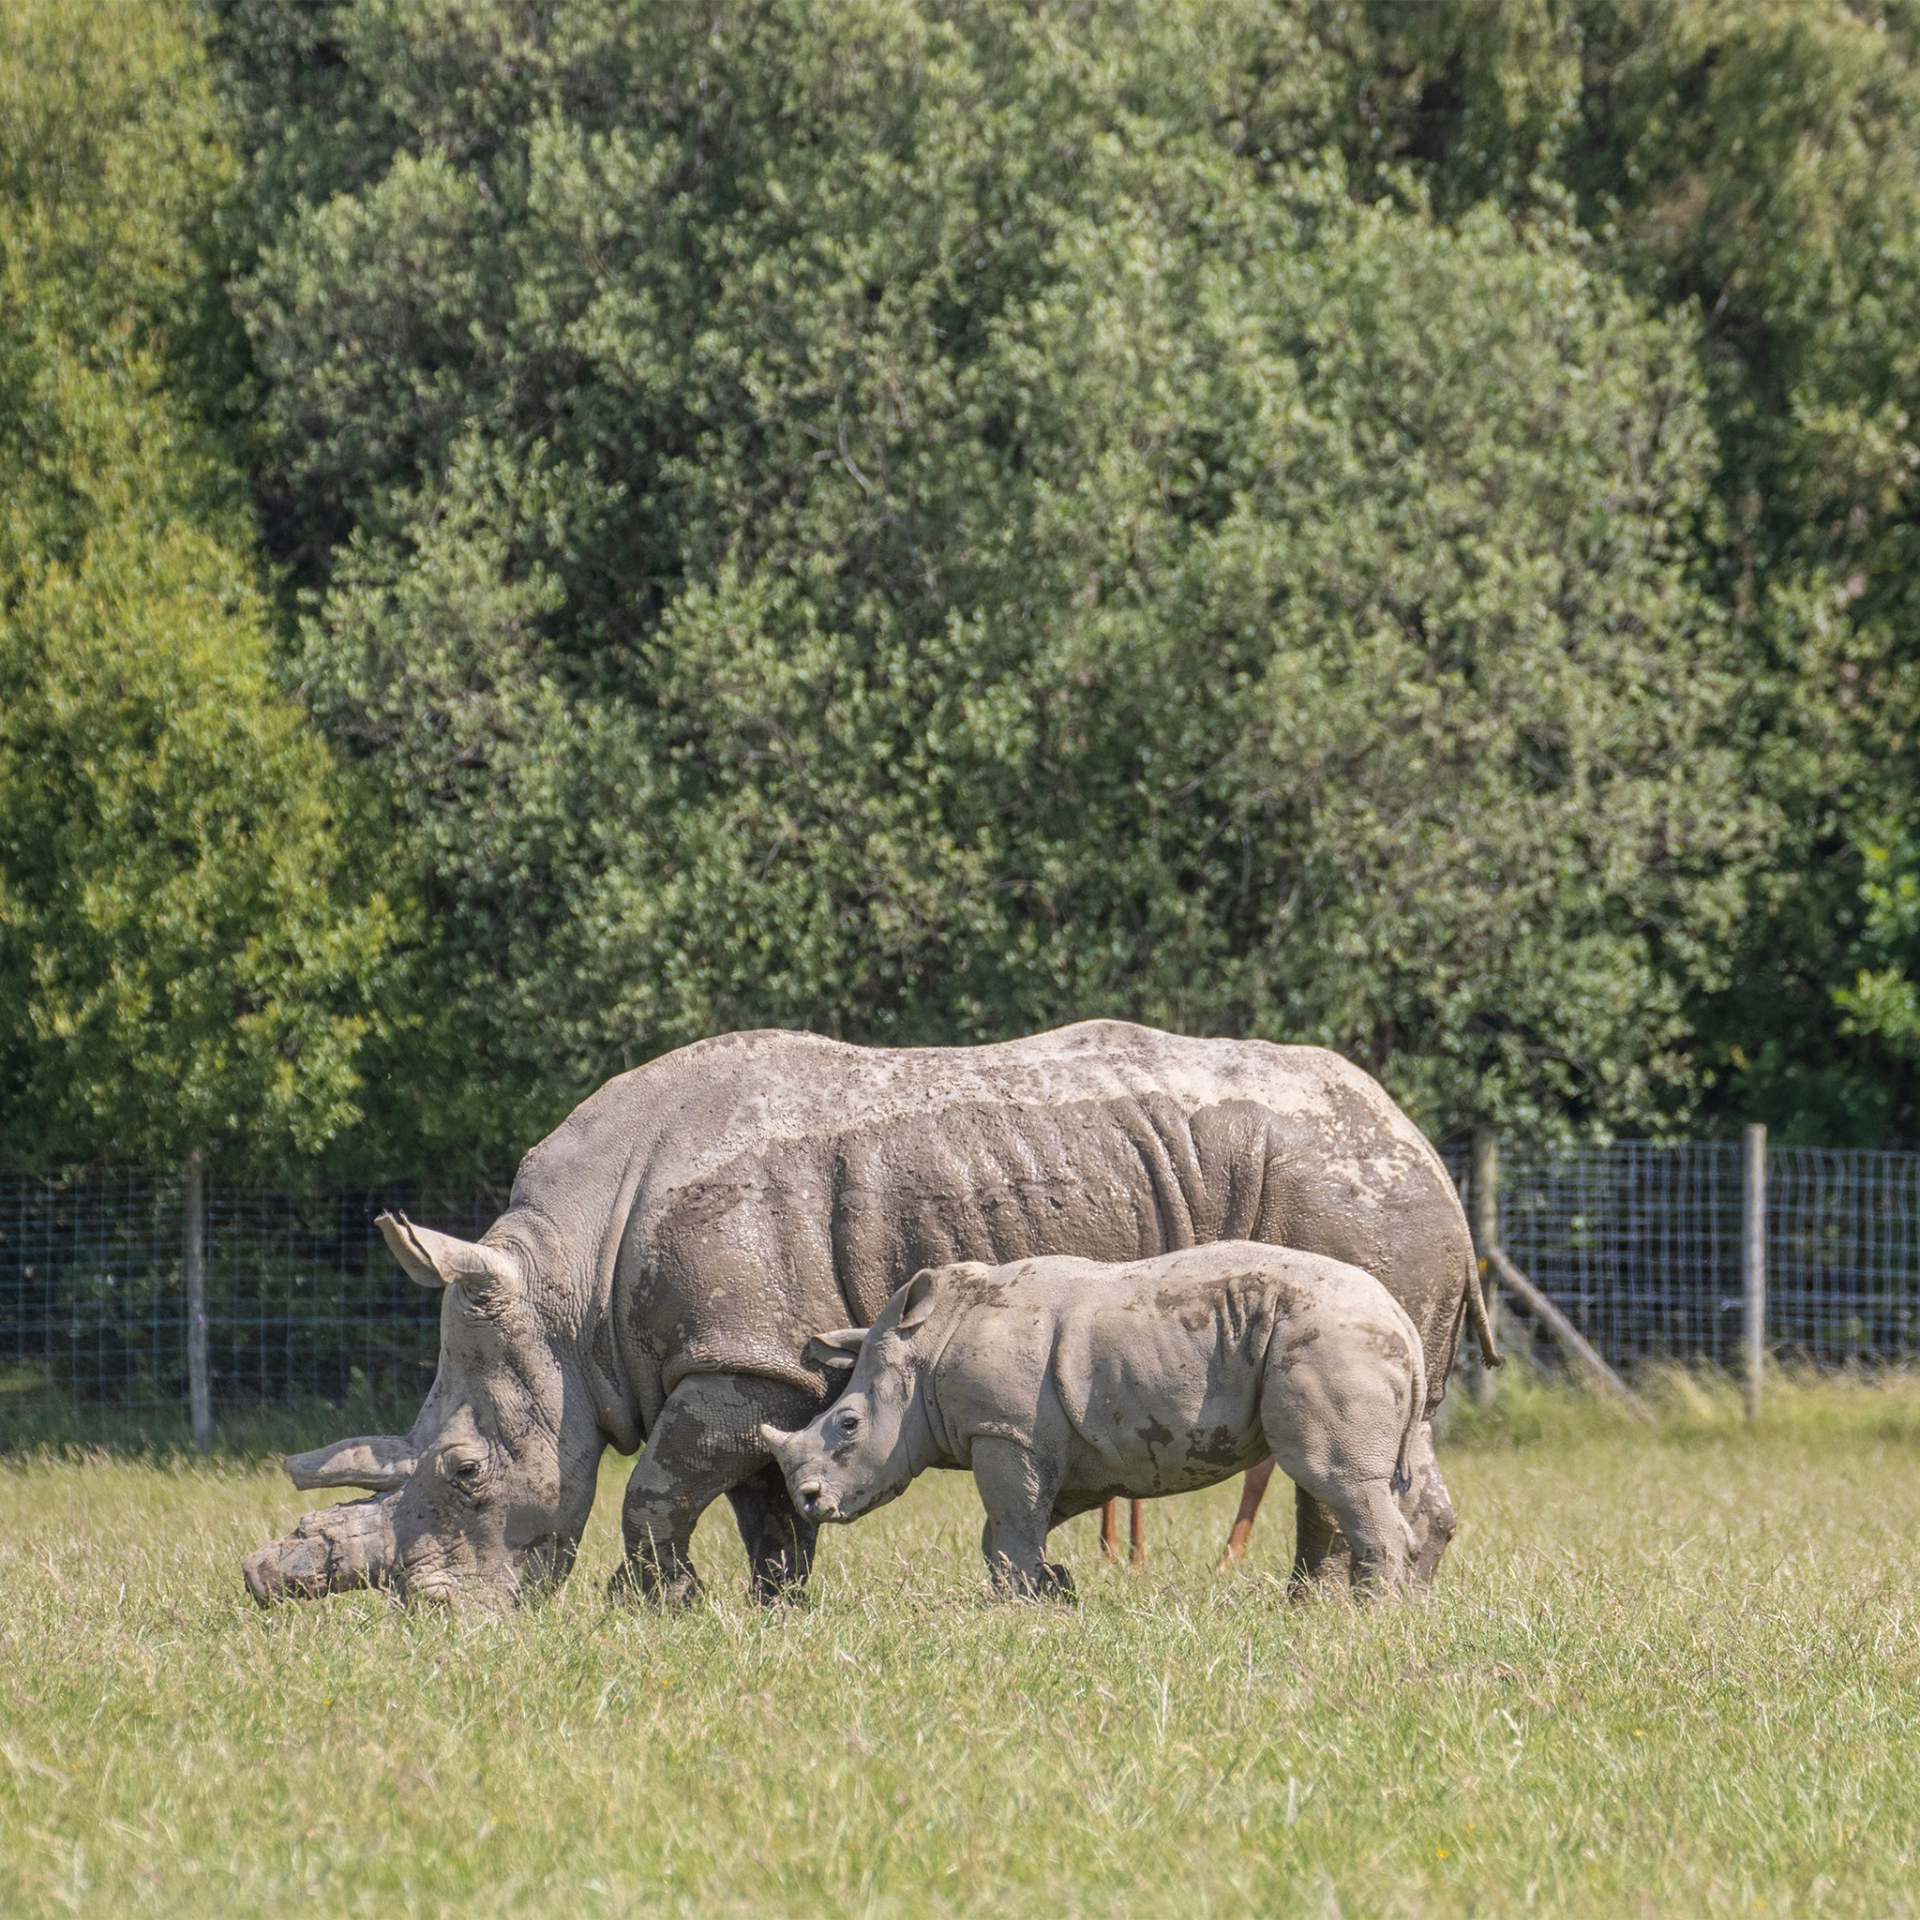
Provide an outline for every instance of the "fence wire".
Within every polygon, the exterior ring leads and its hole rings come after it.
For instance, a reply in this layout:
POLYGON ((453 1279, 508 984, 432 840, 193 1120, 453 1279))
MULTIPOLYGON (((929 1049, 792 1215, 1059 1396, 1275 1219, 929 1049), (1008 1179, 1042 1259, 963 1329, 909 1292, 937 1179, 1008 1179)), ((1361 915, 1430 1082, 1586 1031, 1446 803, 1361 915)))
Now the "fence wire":
MULTIPOLYGON (((438 1339, 438 1297, 405 1281, 373 1224, 381 1210, 400 1206, 466 1238, 482 1233, 497 1211, 484 1196, 427 1193, 416 1187, 293 1195, 230 1185, 209 1177, 205 1189, 205 1250, 210 1386, 216 1410, 302 1397, 343 1398, 357 1373, 367 1388, 384 1393, 423 1392, 431 1380, 438 1339)), ((0 1390, 17 1399, 45 1387, 72 1401, 124 1408, 185 1404, 187 1395, 185 1185, 180 1176, 90 1171, 64 1180, 0 1175, 0 1390)))
POLYGON ((1615 1366, 1659 1357, 1733 1364, 1742 1338, 1741 1183, 1738 1145, 1716 1142, 1659 1146, 1632 1142, 1556 1153, 1508 1151, 1500 1168, 1500 1239, 1509 1256, 1615 1366))
MULTIPOLYGON (((1500 1239, 1507 1254, 1616 1368, 1656 1359, 1739 1364, 1743 1331, 1742 1155, 1737 1142, 1623 1143, 1549 1151, 1503 1146, 1499 1174, 1500 1239)), ((1920 1154, 1786 1147, 1767 1151, 1766 1322, 1768 1345, 1778 1356, 1817 1366, 1920 1358, 1920 1154)), ((1471 1205, 1469 1155, 1450 1148, 1447 1163, 1471 1205)))
POLYGON ((1769 1336, 1776 1344, 1815 1361, 1833 1363, 1862 1358, 1911 1356, 1920 1350, 1920 1155, 1793 1148, 1774 1149, 1769 1155, 1769 1336))
MULTIPOLYGON (((437 1352, 437 1298, 403 1280, 373 1223, 390 1206, 464 1237, 477 1237, 495 1217, 499 1195, 405 1187, 289 1195, 208 1178, 206 1265, 212 1397, 218 1412, 312 1396, 339 1401, 354 1383, 403 1399, 425 1391, 437 1352)), ((1625 1143, 1549 1151, 1507 1144, 1500 1155, 1499 1221, 1505 1251, 1617 1368, 1662 1359, 1737 1364, 1742 1330, 1742 1169, 1737 1143, 1625 1143)), ((0 1398, 51 1391, 68 1403, 125 1409, 184 1406, 187 1395, 184 1181, 177 1175, 96 1171, 58 1180, 0 1174, 0 1398)), ((1776 1147, 1767 1154, 1767 1333, 1774 1351, 1818 1366, 1920 1359, 1920 1155, 1776 1147)), ((1445 1158, 1470 1205, 1469 1153, 1449 1147, 1445 1158)))

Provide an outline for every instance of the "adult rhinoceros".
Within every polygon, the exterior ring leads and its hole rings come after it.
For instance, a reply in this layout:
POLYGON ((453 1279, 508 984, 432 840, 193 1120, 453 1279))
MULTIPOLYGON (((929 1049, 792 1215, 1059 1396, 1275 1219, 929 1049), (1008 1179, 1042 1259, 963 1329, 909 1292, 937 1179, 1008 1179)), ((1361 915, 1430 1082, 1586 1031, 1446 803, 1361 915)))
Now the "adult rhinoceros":
MULTIPOLYGON (((1407 1310, 1426 1344, 1429 1405, 1438 1404, 1468 1306, 1484 1325, 1468 1230, 1452 1182, 1424 1137, 1368 1075, 1323 1049, 1180 1036, 1099 1020, 1004 1044, 952 1049, 864 1049, 797 1032, 752 1031, 693 1044, 607 1083, 522 1161, 507 1210, 478 1244, 385 1218, 381 1228, 410 1278, 444 1288, 439 1373, 411 1434, 349 1440, 287 1462, 297 1487, 365 1487, 374 1498, 324 1509, 246 1561, 247 1584, 262 1602, 376 1583, 413 1598, 461 1596, 497 1605, 568 1570, 589 1514, 603 1448, 644 1449, 624 1498, 625 1582, 645 1595, 687 1600, 699 1586, 687 1553, 695 1521, 717 1495, 729 1496, 763 1598, 805 1582, 816 1529, 795 1511, 759 1431, 803 1426, 830 1397, 828 1377, 806 1354, 810 1336, 873 1320, 892 1291, 922 1266, 1062 1253, 1129 1261, 1216 1239, 1256 1239, 1328 1254, 1373 1272, 1407 1310)), ((1299 1571, 1312 1577, 1338 1545, 1330 1517, 1303 1503, 1299 1571)), ((1450 1507, 1432 1530, 1441 1547, 1451 1529, 1450 1507)))

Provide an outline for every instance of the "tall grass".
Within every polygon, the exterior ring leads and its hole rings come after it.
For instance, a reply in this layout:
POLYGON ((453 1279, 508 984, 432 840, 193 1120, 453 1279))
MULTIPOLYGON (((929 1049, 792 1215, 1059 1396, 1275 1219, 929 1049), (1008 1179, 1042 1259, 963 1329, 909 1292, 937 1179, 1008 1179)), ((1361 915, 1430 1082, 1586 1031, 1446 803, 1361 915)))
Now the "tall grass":
POLYGON ((11 1913, 749 1914, 1895 1914, 1920 1906, 1920 1654, 1911 1568, 1920 1531, 1920 1391, 1909 1383, 1783 1383, 1756 1432, 1712 1381, 1676 1374, 1656 1384, 1664 1424, 1649 1433, 1545 1382, 1510 1381, 1493 1415, 1461 1409, 1444 1459, 1465 1523, 1431 1602, 1375 1611, 1284 1603, 1290 1524, 1278 1500, 1240 1576, 1211 1574, 1234 1489, 1153 1507, 1145 1573, 1103 1567, 1087 1519, 1059 1537, 1082 1585, 1079 1605, 993 1606, 983 1598, 971 1484, 933 1475, 895 1508, 829 1538, 811 1606, 767 1616, 742 1599, 739 1546, 711 1519, 697 1546, 716 1596, 684 1617, 610 1611, 600 1590, 614 1557, 619 1463, 611 1463, 578 1576, 559 1600, 505 1623, 397 1612, 371 1594, 262 1615, 242 1595, 237 1560, 304 1504, 267 1466, 40 1450, 0 1465, 0 1908, 11 1913))

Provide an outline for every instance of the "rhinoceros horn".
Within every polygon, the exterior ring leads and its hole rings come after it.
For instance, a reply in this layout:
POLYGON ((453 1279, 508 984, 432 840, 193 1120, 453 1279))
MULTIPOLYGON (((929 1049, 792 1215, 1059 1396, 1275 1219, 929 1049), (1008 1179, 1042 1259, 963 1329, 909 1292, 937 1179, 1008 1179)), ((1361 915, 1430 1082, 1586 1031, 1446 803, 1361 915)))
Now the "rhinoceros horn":
POLYGON ((376 1222, 387 1244, 410 1279, 425 1287, 441 1287, 459 1284, 475 1292, 518 1285, 521 1275, 519 1259, 509 1249, 465 1241, 413 1224, 404 1214, 383 1213, 376 1222))
POLYGON ((377 1492, 389 1491, 403 1485, 416 1466, 416 1449, 408 1436, 368 1436, 348 1439, 312 1451, 288 1457, 284 1463, 295 1486, 302 1490, 355 1487, 377 1492))
POLYGON ((760 1439, 772 1455, 783 1473, 789 1471, 795 1461, 801 1431, 783 1431, 763 1422, 758 1429, 760 1439))
POLYGON ((363 1587, 387 1587, 395 1583, 396 1561, 389 1501, 370 1499, 340 1505, 303 1516, 293 1533, 247 1556, 242 1567, 247 1588, 261 1606, 363 1587))

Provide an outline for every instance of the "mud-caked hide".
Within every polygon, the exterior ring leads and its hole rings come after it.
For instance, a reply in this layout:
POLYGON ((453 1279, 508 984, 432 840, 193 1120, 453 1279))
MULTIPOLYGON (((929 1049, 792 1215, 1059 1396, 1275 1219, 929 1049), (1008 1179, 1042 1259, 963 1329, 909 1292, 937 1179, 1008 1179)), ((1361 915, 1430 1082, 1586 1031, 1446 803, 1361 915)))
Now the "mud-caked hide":
MULTIPOLYGON (((1289 1245, 1346 1261, 1376 1276, 1413 1321, 1425 1349, 1429 1405, 1444 1393, 1473 1270, 1469 1231, 1451 1180, 1427 1142, 1372 1078, 1325 1050, 1180 1037, 1105 1020, 975 1049, 863 1049, 800 1033, 749 1032, 694 1044, 607 1083, 522 1161, 508 1209, 479 1243, 460 1242, 397 1218, 381 1225, 405 1273, 442 1293, 441 1353, 434 1388, 411 1434, 349 1441, 292 1463, 303 1486, 354 1486, 373 1493, 380 1521, 312 1515, 248 1577, 265 1598, 372 1580, 410 1598, 466 1595, 501 1604, 566 1571, 586 1518, 602 1448, 637 1449, 673 1399, 712 1376, 778 1387, 798 1413, 823 1405, 840 1377, 810 1338, 867 1324, 917 1269, 973 1260, 995 1266, 1056 1254, 1120 1263, 1227 1239, 1289 1245)), ((767 1467, 750 1425, 742 1476, 767 1467)), ((689 1461, 716 1457, 698 1433, 684 1443, 689 1461)))
POLYGON ((1049 1529, 1114 1497, 1143 1498, 1202 1490, 1268 1456, 1333 1510, 1352 1546, 1355 1583, 1394 1592, 1430 1575, 1446 1538, 1431 1539, 1440 1515, 1426 1430, 1425 1355, 1414 1323, 1373 1277, 1344 1262, 1291 1249, 1230 1240, 1119 1265, 1052 1256, 995 1268, 966 1263, 916 1274, 863 1337, 845 1392, 803 1431, 763 1431, 799 1507, 813 1519, 849 1521, 902 1492, 917 1474, 935 1466, 974 1471, 988 1515, 985 1550, 995 1578, 1032 1592, 1056 1575, 1042 1554, 1049 1529))

